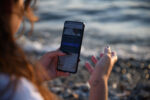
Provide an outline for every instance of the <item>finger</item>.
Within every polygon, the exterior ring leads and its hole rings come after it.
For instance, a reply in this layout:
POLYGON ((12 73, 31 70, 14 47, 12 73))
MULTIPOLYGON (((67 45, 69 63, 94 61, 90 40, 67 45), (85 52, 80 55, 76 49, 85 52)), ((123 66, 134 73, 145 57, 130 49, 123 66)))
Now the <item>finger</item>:
POLYGON ((55 56, 65 56, 66 54, 64 52, 60 51, 53 51, 48 53, 47 52, 48 56, 52 57, 55 56))
POLYGON ((70 73, 66 72, 60 72, 61 74, 61 76, 66 76, 64 77, 70 76, 70 73))
POLYGON ((117 53, 115 52, 110 53, 112 54, 112 57, 115 62, 118 60, 117 53))
POLYGON ((115 56, 116 56, 116 52, 112 51, 114 52, 111 52, 112 57, 115 56))
POLYGON ((61 77, 59 76, 66 76, 64 77, 70 76, 70 73, 67 72, 57 71, 57 76, 61 77))
POLYGON ((86 62, 85 65, 85 66, 89 72, 91 75, 94 69, 89 63, 90 62, 86 62))
POLYGON ((64 72, 60 72, 61 77, 62 76, 66 76, 64 77, 70 76, 70 73, 64 72))
POLYGON ((92 56, 91 59, 94 64, 96 64, 98 60, 97 60, 95 56, 92 56))
POLYGON ((111 50, 109 46, 107 46, 106 48, 105 46, 104 53, 105 54, 110 54, 111 52, 111 50))
POLYGON ((51 66, 55 66, 53 67, 57 68, 58 58, 56 55, 55 57, 53 57, 51 64, 51 66))
POLYGON ((104 53, 100 53, 100 58, 103 57, 104 53))
POLYGON ((118 58, 118 56, 115 56, 114 59, 115 62, 117 62, 118 58))

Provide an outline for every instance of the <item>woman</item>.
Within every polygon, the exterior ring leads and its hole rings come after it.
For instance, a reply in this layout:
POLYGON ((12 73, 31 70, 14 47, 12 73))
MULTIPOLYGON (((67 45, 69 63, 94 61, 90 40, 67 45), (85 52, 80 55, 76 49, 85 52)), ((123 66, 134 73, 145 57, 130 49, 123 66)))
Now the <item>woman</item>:
MULTIPOLYGON (((60 72, 56 70, 58 58, 58 56, 62 56, 66 55, 66 54, 58 50, 47 53, 42 57, 41 58, 37 64, 32 64, 26 57, 24 53, 20 47, 16 44, 15 38, 15 34, 18 30, 20 25, 23 20, 23 17, 27 17, 31 23, 33 23, 38 19, 34 15, 30 6, 30 4, 32 0, 1 0, 0 3, 0 58, 0 100, 55 100, 55 98, 49 90, 44 86, 43 87, 43 82, 47 80, 53 79, 60 76, 66 76, 70 75, 68 73, 60 72), (41 65, 38 64, 40 63, 41 65), (50 77, 45 77, 48 76, 50 77)), ((103 54, 102 52, 100 56, 101 58, 100 60, 96 59, 93 55, 92 60, 95 64, 95 68, 93 68, 87 61, 85 65, 91 74, 89 81, 90 87, 91 85, 90 91, 90 95, 89 100, 107 100, 108 95, 107 82, 112 69, 114 64, 117 60, 117 57, 115 53, 111 51, 110 47, 106 47, 103 54)))

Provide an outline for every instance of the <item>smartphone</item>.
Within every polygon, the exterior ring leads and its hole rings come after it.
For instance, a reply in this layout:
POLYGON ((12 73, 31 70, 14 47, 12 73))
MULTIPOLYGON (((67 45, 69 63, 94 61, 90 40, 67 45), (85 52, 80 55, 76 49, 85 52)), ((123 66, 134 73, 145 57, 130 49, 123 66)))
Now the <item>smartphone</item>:
POLYGON ((83 22, 69 21, 65 21, 64 26, 62 37, 60 49, 61 51, 67 54, 68 55, 63 56, 59 56, 58 59, 58 63, 57 70, 65 72, 74 73, 76 73, 78 68, 78 64, 80 55, 81 46, 83 37, 84 29, 85 26, 83 22))

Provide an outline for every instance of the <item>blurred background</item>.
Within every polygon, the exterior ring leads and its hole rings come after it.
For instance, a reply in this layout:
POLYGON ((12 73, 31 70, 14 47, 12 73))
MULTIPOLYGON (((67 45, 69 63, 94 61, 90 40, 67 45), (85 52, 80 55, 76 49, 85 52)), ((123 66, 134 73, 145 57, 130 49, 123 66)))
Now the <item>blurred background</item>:
MULTIPOLYGON (((46 52, 59 48, 60 44, 64 21, 69 20, 77 21, 81 21, 85 23, 85 29, 82 48, 81 51, 81 61, 79 67, 78 73, 67 78, 63 78, 57 79, 48 83, 50 90, 59 95, 62 99, 67 100, 88 100, 89 90, 88 84, 86 83, 89 77, 89 73, 87 71, 84 67, 84 63, 86 60, 90 61, 90 56, 94 55, 98 57, 99 53, 103 50, 104 46, 110 45, 113 50, 117 52, 119 59, 112 72, 109 82, 109 100, 150 100, 150 0, 37 0, 36 9, 35 14, 40 18, 38 22, 36 22, 34 27, 34 31, 31 37, 28 37, 28 34, 25 34, 21 39, 20 37, 19 42, 26 52, 31 56, 37 59, 46 52)), ((27 21, 26 26, 28 32, 30 28, 30 25, 27 21)))

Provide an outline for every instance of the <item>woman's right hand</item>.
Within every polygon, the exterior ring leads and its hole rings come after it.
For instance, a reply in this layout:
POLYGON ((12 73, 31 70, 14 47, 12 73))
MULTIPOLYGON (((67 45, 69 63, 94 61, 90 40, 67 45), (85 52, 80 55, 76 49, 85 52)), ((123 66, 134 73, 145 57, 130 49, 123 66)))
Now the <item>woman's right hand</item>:
POLYGON ((89 62, 86 62, 85 65, 88 70, 91 74, 89 81, 90 86, 96 86, 97 83, 98 85, 100 81, 103 80, 107 81, 114 65, 117 60, 117 56, 116 53, 111 51, 110 47, 105 47, 104 51, 105 52, 100 54, 100 58, 99 60, 95 58, 97 57, 92 56, 91 59, 94 64, 95 64, 95 68, 91 66, 89 62))

